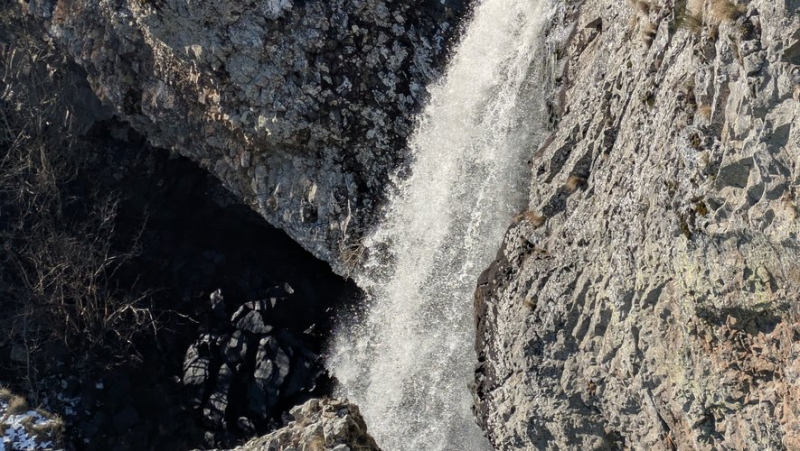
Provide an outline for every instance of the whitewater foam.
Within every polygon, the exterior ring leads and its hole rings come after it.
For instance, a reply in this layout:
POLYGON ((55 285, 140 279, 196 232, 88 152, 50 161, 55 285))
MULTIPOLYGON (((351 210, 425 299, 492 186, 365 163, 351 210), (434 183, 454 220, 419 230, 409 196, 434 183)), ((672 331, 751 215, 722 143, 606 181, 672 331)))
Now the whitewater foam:
POLYGON ((364 316, 336 330, 327 365, 340 382, 339 392, 359 405, 374 438, 386 450, 478 450, 491 449, 472 415, 469 389, 475 362, 472 299, 477 276, 491 262, 512 217, 526 205, 529 168, 525 163, 542 135, 544 119, 543 97, 536 87, 545 72, 542 28, 549 15, 547 0, 484 0, 476 8, 443 80, 432 88, 430 101, 420 116, 415 133, 410 140, 411 176, 397 182, 397 192, 391 196, 384 220, 364 242, 369 256, 356 281, 368 294, 364 316))

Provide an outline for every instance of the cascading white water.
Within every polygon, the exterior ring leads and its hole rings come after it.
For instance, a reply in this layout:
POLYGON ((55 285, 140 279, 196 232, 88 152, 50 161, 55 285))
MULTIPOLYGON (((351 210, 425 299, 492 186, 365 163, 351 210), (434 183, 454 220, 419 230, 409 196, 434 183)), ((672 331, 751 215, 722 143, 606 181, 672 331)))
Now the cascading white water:
POLYGON ((548 16, 549 0, 484 0, 476 9, 443 81, 432 88, 430 101, 409 144, 412 157, 411 177, 397 182, 398 188, 389 203, 386 218, 365 242, 369 258, 356 282, 368 293, 367 312, 353 323, 342 326, 335 334, 327 364, 340 382, 340 392, 359 405, 372 434, 384 450, 455 450, 462 451, 490 449, 473 417, 468 383, 472 380, 475 359, 472 299, 478 275, 489 264, 513 215, 526 204, 529 167, 525 164, 543 130, 543 94, 536 95, 544 64, 542 26, 548 16))

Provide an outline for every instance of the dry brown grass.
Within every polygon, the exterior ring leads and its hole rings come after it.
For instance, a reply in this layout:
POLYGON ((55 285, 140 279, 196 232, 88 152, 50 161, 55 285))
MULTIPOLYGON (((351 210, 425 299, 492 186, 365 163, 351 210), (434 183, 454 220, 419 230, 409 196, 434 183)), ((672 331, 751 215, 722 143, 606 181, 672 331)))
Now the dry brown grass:
POLYGON ((517 221, 525 220, 535 228, 537 228, 541 226, 545 223, 547 218, 532 211, 528 211, 521 214, 517 217, 517 221))
POLYGON ((324 451, 327 449, 326 444, 326 440, 324 435, 320 433, 313 436, 303 447, 303 451, 324 451))
POLYGON ((693 34, 698 35, 700 34, 703 28, 703 18, 702 14, 698 13, 689 13, 687 10, 687 14, 685 14, 680 22, 680 28, 686 29, 693 34))
POLYGON ((717 22, 730 21, 735 20, 747 11, 745 5, 738 5, 728 0, 711 0, 710 11, 712 16, 717 22))
POLYGON ((703 14, 704 7, 707 0, 688 0, 686 7, 688 11, 692 14, 703 14))
POLYGON ((32 425, 26 429, 37 438, 39 442, 52 441, 56 443, 62 443, 64 432, 64 424, 62 419, 57 416, 41 410, 37 408, 37 412, 49 420, 45 423, 32 425))
POLYGON ((707 34, 709 41, 714 42, 716 42, 719 38, 719 28, 718 24, 711 24, 708 28, 708 34, 707 34))
POLYGON ((709 121, 711 118, 712 109, 710 105, 700 105, 697 110, 697 114, 699 115, 707 121, 709 121))
POLYGON ((565 188, 568 193, 573 193, 580 189, 586 188, 586 179, 582 177, 575 175, 570 175, 567 180, 565 184, 565 188))
POLYGON ((34 424, 34 420, 35 420, 34 416, 26 416, 19 421, 19 423, 26 431, 31 429, 34 424))
POLYGON ((537 305, 537 301, 530 297, 525 297, 523 300, 523 304, 527 307, 531 309, 535 309, 537 305))
POLYGON ((653 22, 649 22, 642 30, 642 35, 645 42, 648 46, 652 44, 657 34, 658 30, 658 25, 653 22))
POLYGON ((8 413, 12 415, 19 415, 24 413, 28 411, 29 407, 28 403, 26 399, 20 396, 13 396, 8 402, 8 413))

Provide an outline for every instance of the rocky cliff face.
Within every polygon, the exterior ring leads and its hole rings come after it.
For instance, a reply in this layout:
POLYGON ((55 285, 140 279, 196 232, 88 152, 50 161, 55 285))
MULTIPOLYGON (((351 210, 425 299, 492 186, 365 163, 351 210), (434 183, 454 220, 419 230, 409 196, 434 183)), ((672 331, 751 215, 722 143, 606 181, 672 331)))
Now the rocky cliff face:
POLYGON ((463 0, 400 2, 373 0, 300 1, 289 0, 235 1, 117 0, 28 0, 26 9, 44 20, 52 37, 88 72, 89 81, 100 98, 156 146, 172 149, 194 160, 223 180, 234 193, 320 258, 330 262, 339 273, 346 273, 360 258, 359 239, 373 220, 390 174, 403 166, 405 139, 412 129, 414 114, 426 97, 425 85, 436 79, 465 8, 463 0))
MULTIPOLYGON (((551 30, 559 88, 551 97, 553 134, 531 157, 532 183, 529 209, 511 225, 497 259, 479 280, 475 298, 477 333, 476 412, 496 449, 800 449, 800 339, 798 209, 800 133, 796 125, 800 109, 800 0, 598 0, 591 2, 561 1, 551 30)), ((94 91, 154 144, 188 156, 221 178, 235 194, 343 274, 359 262, 361 234, 373 223, 390 175, 404 165, 404 144, 425 94, 424 86, 436 78, 465 7, 458 1, 397 2, 373 0, 298 1, 28 0, 27 10, 45 20, 50 34, 87 72, 94 91)), ((304 426, 318 424, 318 412, 339 412, 314 402, 293 424, 256 443, 313 443, 304 426)))
POLYGON ((530 207, 509 230, 496 260, 480 279, 475 298, 480 366, 476 370, 477 413, 496 449, 798 449, 800 445, 800 303, 800 260, 797 221, 800 167, 800 42, 800 3, 796 0, 708 1, 602 1, 565 3, 558 20, 575 28, 555 53, 563 71, 553 105, 560 121, 552 137, 531 157, 532 177, 530 207))

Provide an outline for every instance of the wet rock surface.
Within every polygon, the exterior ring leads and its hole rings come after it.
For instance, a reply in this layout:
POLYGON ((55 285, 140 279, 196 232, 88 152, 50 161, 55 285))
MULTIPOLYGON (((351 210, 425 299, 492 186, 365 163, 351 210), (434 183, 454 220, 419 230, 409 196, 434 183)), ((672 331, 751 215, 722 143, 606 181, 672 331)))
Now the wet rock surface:
POLYGON ((477 333, 476 412, 496 449, 796 449, 800 444, 799 337, 798 184, 800 81, 794 58, 800 19, 797 2, 628 2, 566 2, 555 22, 575 27, 556 51, 562 89, 553 96, 554 136, 531 157, 532 176, 529 210, 510 227, 496 261, 483 273, 475 295, 477 333))
POLYGON ((462 0, 403 2, 375 0, 224 2, 114 0, 44 1, 33 0, 25 3, 29 13, 41 19, 52 37, 87 73, 94 92, 155 146, 175 150, 216 175, 241 199, 319 258, 330 262, 339 273, 347 273, 360 260, 360 239, 373 222, 390 175, 403 167, 405 140, 413 128, 414 115, 426 98, 425 86, 438 78, 450 43, 470 3, 462 0))

